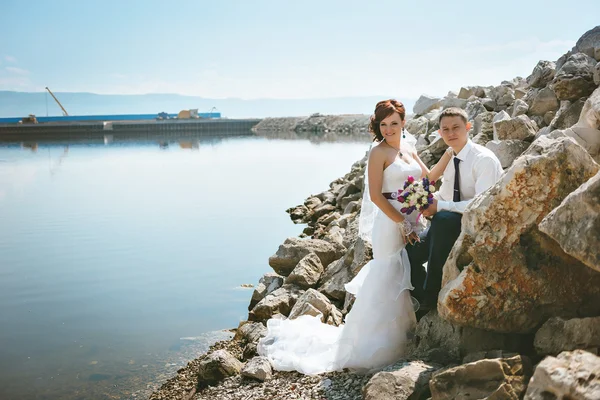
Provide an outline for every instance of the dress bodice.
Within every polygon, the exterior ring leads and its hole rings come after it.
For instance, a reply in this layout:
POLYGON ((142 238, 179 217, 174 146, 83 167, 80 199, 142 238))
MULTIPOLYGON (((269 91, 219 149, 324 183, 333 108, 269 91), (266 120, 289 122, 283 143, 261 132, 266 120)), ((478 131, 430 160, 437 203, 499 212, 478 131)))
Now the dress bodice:
POLYGON ((412 176, 416 179, 420 178, 422 171, 417 161, 411 158, 410 163, 408 163, 398 158, 383 171, 382 192, 394 192, 404 187, 404 182, 407 180, 408 176, 412 176))

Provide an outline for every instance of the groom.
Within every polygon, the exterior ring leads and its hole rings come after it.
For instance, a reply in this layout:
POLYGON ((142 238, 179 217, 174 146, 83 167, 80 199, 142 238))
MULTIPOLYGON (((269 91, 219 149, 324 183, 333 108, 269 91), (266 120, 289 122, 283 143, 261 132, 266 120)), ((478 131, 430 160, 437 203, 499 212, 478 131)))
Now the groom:
POLYGON ((471 124, 467 122, 467 113, 458 107, 444 109, 439 117, 440 136, 453 152, 452 160, 445 169, 441 188, 435 195, 434 202, 422 214, 427 217, 432 217, 430 229, 420 237, 420 241, 407 246, 411 267, 411 278, 415 289, 412 294, 421 302, 421 308, 424 312, 437 307, 437 299, 441 286, 443 267, 450 252, 461 231, 462 214, 473 198, 495 184, 503 172, 500 162, 493 152, 484 147, 474 143, 469 139, 468 134, 471 124), (423 265, 424 261, 428 263, 426 273, 423 265))

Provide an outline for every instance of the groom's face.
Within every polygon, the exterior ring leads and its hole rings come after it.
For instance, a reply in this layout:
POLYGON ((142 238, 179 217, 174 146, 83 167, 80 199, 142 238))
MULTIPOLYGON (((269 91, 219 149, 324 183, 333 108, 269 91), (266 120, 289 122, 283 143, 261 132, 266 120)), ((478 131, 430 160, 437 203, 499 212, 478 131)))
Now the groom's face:
POLYGON ((440 124, 440 134, 445 143, 450 147, 454 149, 462 149, 467 142, 468 138, 468 129, 465 122, 458 116, 448 116, 441 119, 440 124))

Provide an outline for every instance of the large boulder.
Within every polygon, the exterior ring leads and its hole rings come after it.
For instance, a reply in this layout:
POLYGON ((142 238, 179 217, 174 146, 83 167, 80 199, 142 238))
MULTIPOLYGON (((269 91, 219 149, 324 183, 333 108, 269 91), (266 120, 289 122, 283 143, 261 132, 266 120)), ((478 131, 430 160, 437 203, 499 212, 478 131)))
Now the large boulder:
POLYGON ((562 203, 545 217, 539 225, 539 229, 556 241, 565 252, 600 273, 600 172, 593 177, 564 199, 562 203))
POLYGON ((600 168, 585 150, 572 139, 564 137, 554 139, 543 136, 536 140, 522 156, 518 158, 494 186, 473 200, 463 215, 461 233, 444 266, 442 288, 438 300, 438 309, 442 317, 453 323, 501 332, 531 332, 548 318, 554 316, 591 316, 600 314, 600 274, 564 252, 548 237, 538 230, 538 224, 574 190, 597 173, 600 168))
POLYGON ((589 96, 597 87, 593 80, 594 69, 597 63, 595 59, 583 53, 577 53, 568 57, 563 66, 557 71, 554 79, 550 85, 559 100, 575 100, 580 98, 589 96))
POLYGON ((364 241, 359 237, 355 243, 342 258, 332 263, 328 266, 323 274, 319 283, 319 291, 323 293, 332 300, 343 302, 346 296, 345 284, 351 281, 367 262, 371 260, 372 256, 372 249, 369 243, 364 241))
POLYGON ((547 84, 553 80, 555 73, 556 63, 549 61, 539 61, 532 73, 527 79, 529 85, 534 88, 544 88, 547 84))
POLYGON ((288 316, 292 308, 295 304, 298 298, 302 293, 304 292, 293 285, 285 285, 268 295, 258 303, 256 305, 250 312, 248 318, 249 321, 264 322, 278 314, 285 316, 288 316))
POLYGON ((259 302, 266 296, 282 286, 284 281, 283 277, 275 273, 267 273, 260 279, 258 284, 255 288, 252 295, 248 310, 250 311, 259 302))
POLYGON ((583 400, 595 400, 600 399, 600 357, 585 351, 577 350, 572 352, 563 352, 557 357, 547 357, 537 366, 527 388, 524 400, 572 399, 583 400))
POLYGON ((533 90, 526 96, 525 100, 529 105, 528 113, 531 115, 544 116, 547 112, 552 111, 556 112, 559 108, 560 103, 555 93, 552 89, 548 88, 543 88, 539 90, 533 90))
POLYGON ((343 246, 328 242, 324 240, 316 239, 302 239, 291 237, 285 240, 274 255, 269 258, 269 265, 279 274, 285 276, 289 275, 301 259, 311 252, 315 253, 319 258, 324 267, 328 266, 331 262, 337 259, 343 255, 346 249, 343 246))
POLYGON ((588 56, 593 57, 598 61, 600 61, 600 25, 590 30, 583 34, 574 47, 573 52, 579 52, 587 54, 588 56))
POLYGON ((408 354, 411 358, 427 360, 444 364, 459 362, 466 356, 470 354, 498 350, 518 351, 524 342, 531 340, 529 335, 506 334, 453 324, 441 318, 436 311, 432 310, 418 321, 413 341, 408 344, 408 354))
POLYGON ((315 286, 323 273, 324 269, 320 259, 316 254, 311 252, 299 261, 297 265, 285 280, 285 284, 294 284, 303 289, 307 289, 315 286))
POLYGON ((596 160, 600 159, 600 88, 597 88, 586 101, 584 105, 578 123, 564 131, 565 135, 572 137, 590 153, 596 160))
POLYGON ((569 128, 574 125, 578 122, 581 114, 581 112, 585 103, 585 99, 582 98, 575 101, 565 101, 561 102, 561 106, 555 116, 551 123, 552 128, 557 129, 564 129, 569 128))
POLYGON ((235 358, 232 354, 225 350, 217 350, 209 355, 199 363, 198 376, 198 386, 202 387, 215 384, 228 377, 239 374, 243 366, 241 362, 235 358))
POLYGON ((500 161, 502 168, 506 169, 511 166, 515 159, 517 158, 529 147, 530 143, 520 140, 509 140, 497 141, 489 141, 485 146, 492 151, 496 155, 500 161))
POLYGON ((321 322, 337 326, 342 323, 342 314, 329 300, 326 296, 314 289, 308 289, 296 302, 289 315, 289 319, 294 319, 302 315, 321 316, 321 322))
POLYGON ((436 108, 441 107, 441 99, 436 97, 425 95, 421 95, 413 107, 413 113, 416 115, 423 115, 436 108))
POLYGON ((600 347, 600 317, 586 318, 576 318, 568 320, 556 317, 547 320, 536 333, 534 340, 534 345, 537 353, 543 355, 556 355, 564 351, 570 351, 578 349, 597 352, 600 347))
POLYGON ((430 382, 431 400, 480 399, 506 399, 517 400, 521 398, 525 392, 532 370, 530 361, 526 357, 516 356, 511 358, 499 359, 486 359, 448 369, 434 374, 430 382))
POLYGON ((241 375, 245 377, 257 380, 262 382, 263 381, 271 379, 272 375, 272 367, 267 357, 258 356, 253 358, 245 365, 241 371, 241 375))
POLYGON ((525 115, 520 115, 514 118, 500 120, 494 123, 494 128, 497 135, 497 139, 502 140, 517 140, 532 141, 534 138, 538 130, 537 124, 525 115))
POLYGON ((398 400, 419 399, 424 397, 429 391, 429 381, 433 373, 441 367, 434 364, 428 364, 421 361, 414 361, 410 362, 405 362, 393 368, 392 370, 379 372, 371 378, 363 390, 363 400, 388 400, 393 399, 398 400))

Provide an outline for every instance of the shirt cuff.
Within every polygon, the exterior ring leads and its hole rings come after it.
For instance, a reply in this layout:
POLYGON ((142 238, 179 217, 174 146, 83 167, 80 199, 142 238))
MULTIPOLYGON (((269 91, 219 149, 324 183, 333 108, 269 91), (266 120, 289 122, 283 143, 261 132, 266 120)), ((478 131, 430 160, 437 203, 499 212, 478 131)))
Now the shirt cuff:
POLYGON ((448 211, 450 210, 450 202, 448 201, 438 200, 437 205, 437 212, 445 210, 448 211))

